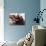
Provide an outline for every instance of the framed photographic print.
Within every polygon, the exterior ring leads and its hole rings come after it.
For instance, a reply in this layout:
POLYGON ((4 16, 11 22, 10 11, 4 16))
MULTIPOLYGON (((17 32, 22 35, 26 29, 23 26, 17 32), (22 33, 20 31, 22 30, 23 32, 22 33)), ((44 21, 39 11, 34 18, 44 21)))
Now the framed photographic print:
POLYGON ((25 13, 10 13, 9 16, 9 24, 12 25, 25 25, 25 13))

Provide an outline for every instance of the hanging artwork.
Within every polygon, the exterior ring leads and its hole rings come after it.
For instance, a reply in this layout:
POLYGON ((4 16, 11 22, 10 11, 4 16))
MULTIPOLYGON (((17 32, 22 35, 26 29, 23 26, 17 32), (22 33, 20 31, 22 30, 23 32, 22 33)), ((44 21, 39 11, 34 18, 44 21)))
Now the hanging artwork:
POLYGON ((25 25, 25 13, 10 13, 9 16, 9 24, 12 25, 25 25))

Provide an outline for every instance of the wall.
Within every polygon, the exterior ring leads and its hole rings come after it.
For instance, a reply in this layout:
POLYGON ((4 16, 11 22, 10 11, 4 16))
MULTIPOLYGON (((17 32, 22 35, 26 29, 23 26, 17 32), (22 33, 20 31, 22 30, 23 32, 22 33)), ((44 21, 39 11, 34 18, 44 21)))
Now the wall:
POLYGON ((3 3, 3 0, 0 0, 0 42, 4 41, 4 10, 3 5, 4 7, 3 3))
MULTIPOLYGON (((41 0, 40 3, 40 7, 41 11, 44 9, 46 9, 46 0, 41 0)), ((42 23, 42 20, 40 24, 44 26, 46 26, 46 19, 45 21, 46 17, 46 11, 44 11, 43 14, 43 19, 44 19, 42 23)))
POLYGON ((25 36, 28 32, 32 30, 32 24, 34 24, 33 20, 35 16, 36 17, 38 15, 34 14, 40 10, 40 0, 4 0, 4 34, 5 38, 4 36, 5 40, 10 41, 17 41, 21 38, 25 36), (24 12, 26 16, 26 24, 22 26, 16 26, 18 25, 14 26, 10 26, 8 20, 9 16, 9 12, 10 14, 12 12, 20 12, 18 13, 23 12, 24 12))

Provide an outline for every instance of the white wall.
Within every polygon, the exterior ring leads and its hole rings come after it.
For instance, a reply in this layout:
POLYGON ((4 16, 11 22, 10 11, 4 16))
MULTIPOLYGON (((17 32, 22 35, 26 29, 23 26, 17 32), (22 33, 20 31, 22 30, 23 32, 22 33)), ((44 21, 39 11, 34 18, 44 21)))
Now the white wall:
POLYGON ((3 7, 4 3, 3 5, 3 0, 0 0, 0 42, 4 41, 4 11, 3 7))

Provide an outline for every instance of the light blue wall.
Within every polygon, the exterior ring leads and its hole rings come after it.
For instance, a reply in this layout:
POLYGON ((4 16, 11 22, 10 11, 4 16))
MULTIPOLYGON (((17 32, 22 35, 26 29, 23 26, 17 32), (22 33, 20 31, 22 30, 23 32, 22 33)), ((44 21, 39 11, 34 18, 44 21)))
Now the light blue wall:
MULTIPOLYGON (((46 27, 46 12, 45 10, 42 16, 43 18, 43 23, 41 20, 40 25, 41 25, 46 27)), ((41 0, 40 3, 40 7, 41 11, 44 9, 46 9, 46 0, 41 0)))
POLYGON ((32 26, 34 17, 38 16, 34 13, 40 10, 40 0, 4 0, 4 34, 5 38, 4 36, 5 40, 12 41, 17 41, 21 38, 25 36, 28 32, 32 30, 32 26), (26 24, 22 26, 16 26, 18 25, 14 26, 10 26, 8 21, 9 13, 11 13, 12 12, 17 12, 21 13, 22 12, 23 13, 24 12, 26 16, 26 24))

